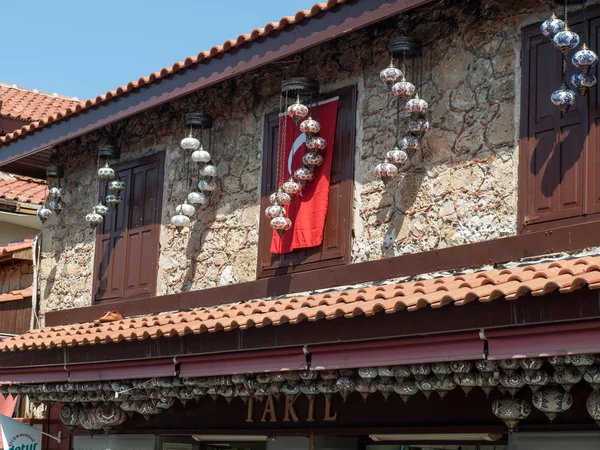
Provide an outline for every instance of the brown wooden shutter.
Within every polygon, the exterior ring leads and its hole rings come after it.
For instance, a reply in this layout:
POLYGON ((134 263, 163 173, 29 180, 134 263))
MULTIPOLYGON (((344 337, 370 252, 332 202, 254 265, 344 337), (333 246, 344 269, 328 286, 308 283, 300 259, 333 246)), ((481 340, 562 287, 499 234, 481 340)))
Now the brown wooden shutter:
MULTIPOLYGON (((587 170, 587 192, 586 213, 591 214, 600 213, 600 105, 600 88, 597 86, 589 91, 589 121, 588 144, 588 156, 586 164, 587 170)), ((589 44, 594 51, 598 52, 600 41, 600 18, 596 17, 590 21, 588 25, 590 40, 589 44)), ((592 69, 591 73, 597 77, 599 76, 598 65, 592 69)))
MULTIPOLYGON (((149 296, 155 294, 160 226, 163 178, 164 153, 157 154, 121 165, 117 173, 126 184, 126 189, 121 193, 123 203, 110 212, 98 229, 96 249, 95 284, 94 288, 95 300, 103 300, 149 296)), ((101 194, 105 195, 104 186, 101 184, 101 194)))
MULTIPOLYGON (((585 99, 578 98, 578 104, 565 115, 550 101, 551 93, 561 85, 561 54, 546 37, 541 34, 537 25, 524 33, 523 38, 522 101, 521 108, 521 148, 519 190, 520 203, 519 214, 520 226, 528 227, 534 224, 580 216, 584 213, 585 195, 585 155, 587 128, 587 108, 585 99)), ((568 67, 568 78, 573 73, 573 67, 569 60, 568 67)), ((573 27, 576 32, 581 32, 581 23, 573 27)))
POLYGON ((356 86, 351 86, 329 94, 326 98, 339 97, 336 129, 329 195, 329 204, 325 227, 323 244, 318 247, 299 249, 289 253, 278 255, 270 253, 270 248, 272 233, 266 218, 262 213, 269 204, 268 196, 277 188, 277 154, 279 130, 277 113, 267 116, 265 122, 264 160, 262 187, 260 228, 259 235, 258 277, 263 277, 349 263, 351 235, 351 221, 353 186, 353 165, 355 144, 356 98, 356 86))

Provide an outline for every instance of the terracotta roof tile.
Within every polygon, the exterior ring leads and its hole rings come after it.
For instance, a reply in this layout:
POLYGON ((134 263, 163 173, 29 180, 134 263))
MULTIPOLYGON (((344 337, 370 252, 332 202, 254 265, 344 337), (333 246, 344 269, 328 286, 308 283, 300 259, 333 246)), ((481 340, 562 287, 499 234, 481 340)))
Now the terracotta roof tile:
POLYGON ((75 97, 68 97, 57 94, 52 94, 24 88, 16 85, 9 85, 4 83, 0 83, 0 99, 2 102, 2 106, 0 110, 0 115, 8 117, 32 121, 38 121, 65 111, 81 103, 81 101, 75 97))
POLYGON ((7 302, 11 301, 20 300, 32 296, 32 286, 26 288, 18 290, 14 290, 4 294, 0 294, 0 302, 7 302))
POLYGON ((23 176, 10 175, 5 173, 0 173, 0 198, 8 200, 18 201, 23 203, 42 204, 45 198, 47 186, 46 181, 34 178, 23 176))
POLYGON ((6 256, 11 254, 17 251, 32 248, 33 244, 33 239, 26 239, 20 242, 10 243, 5 246, 0 246, 0 257, 6 256))
POLYGON ((181 62, 177 62, 170 67, 166 67, 147 76, 119 87, 95 98, 69 106, 64 110, 40 119, 0 138, 0 145, 26 136, 55 122, 60 121, 107 102, 116 99, 145 85, 155 83, 162 79, 196 65, 202 62, 206 63, 210 59, 267 36, 289 26, 293 26, 306 19, 312 18, 323 12, 327 12, 338 6, 346 3, 350 0, 329 0, 325 2, 316 4, 309 10, 300 10, 293 16, 286 16, 278 22, 270 22, 263 28, 257 28, 248 34, 241 34, 234 40, 225 41, 222 46, 214 46, 208 51, 204 51, 195 56, 190 56, 181 62))
POLYGON ((482 271, 466 275, 450 276, 427 280, 360 288, 341 292, 332 292, 293 298, 260 301, 175 313, 169 313, 122 319, 117 321, 99 324, 89 323, 48 327, 31 331, 23 335, 3 340, 0 347, 2 351, 12 351, 42 349, 66 346, 79 346, 115 342, 173 337, 200 333, 299 323, 303 321, 331 320, 386 313, 408 312, 428 307, 441 308, 451 305, 461 306, 474 301, 487 302, 499 299, 514 300, 527 294, 544 295, 554 291, 569 292, 579 289, 600 287, 600 255, 581 259, 564 259, 548 264, 542 264, 499 270, 482 271))

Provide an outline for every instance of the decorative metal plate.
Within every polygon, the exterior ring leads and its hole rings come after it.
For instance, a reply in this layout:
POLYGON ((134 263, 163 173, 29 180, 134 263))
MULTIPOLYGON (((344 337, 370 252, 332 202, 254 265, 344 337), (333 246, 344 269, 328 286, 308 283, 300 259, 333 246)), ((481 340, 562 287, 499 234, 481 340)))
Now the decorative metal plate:
POLYGON ((315 80, 304 77, 296 77, 282 80, 281 85, 281 95, 290 99, 294 100, 299 96, 302 101, 308 100, 317 96, 319 92, 319 83, 315 80))
POLYGON ((410 59, 414 59, 420 57, 422 53, 422 43, 418 39, 411 37, 398 37, 390 40, 388 46, 389 51, 392 56, 399 58, 410 59))
POLYGON ((212 127, 213 119, 211 115, 204 113, 187 113, 186 116, 186 124, 188 127, 205 129, 209 129, 212 127))
POLYGON ((106 143, 108 144, 101 145, 98 150, 98 157, 103 159, 107 159, 116 160, 120 158, 121 149, 115 144, 111 143, 106 143))

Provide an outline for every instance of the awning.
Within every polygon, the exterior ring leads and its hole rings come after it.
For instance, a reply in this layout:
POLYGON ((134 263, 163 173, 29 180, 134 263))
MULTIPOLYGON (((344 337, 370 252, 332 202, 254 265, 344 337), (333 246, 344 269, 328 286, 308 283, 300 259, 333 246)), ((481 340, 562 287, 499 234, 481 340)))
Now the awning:
POLYGON ((352 344, 317 346, 309 346, 308 350, 311 355, 311 369, 318 370, 395 365, 482 359, 484 354, 484 343, 480 338, 478 333, 472 332, 461 334, 366 342, 352 344))
POLYGON ((57 382, 64 382, 68 381, 68 371, 63 367, 52 366, 54 367, 25 368, 27 367, 0 370, 0 384, 21 383, 34 383, 57 382))
POLYGON ((570 323, 555 325, 544 325, 502 330, 491 330, 485 332, 488 343, 488 359, 503 359, 560 355, 575 354, 600 353, 600 321, 584 322, 570 323))
POLYGON ((224 375, 251 373, 274 372, 306 369, 306 358, 301 347, 296 349, 274 350, 270 351, 230 353, 191 357, 177 358, 180 365, 180 377, 190 377, 224 375))

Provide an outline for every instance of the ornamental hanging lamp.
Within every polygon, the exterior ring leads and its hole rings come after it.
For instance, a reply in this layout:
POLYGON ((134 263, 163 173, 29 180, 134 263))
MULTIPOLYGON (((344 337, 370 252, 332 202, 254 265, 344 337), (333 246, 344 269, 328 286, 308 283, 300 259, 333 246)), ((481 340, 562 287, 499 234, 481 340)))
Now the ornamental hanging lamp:
MULTIPOLYGON (((563 5, 564 20, 559 19, 555 13, 547 20, 543 22, 540 28, 542 34, 552 41, 554 46, 562 53, 561 69, 562 73, 561 87, 551 94, 551 100, 554 105, 558 106, 563 114, 567 113, 571 107, 576 104, 576 92, 568 86, 566 73, 569 53, 577 48, 580 43, 580 36, 570 29, 568 20, 569 6, 582 5, 583 20, 585 23, 585 0, 556 0, 559 4, 563 5)), ((580 49, 572 56, 571 61, 578 71, 571 76, 570 82, 573 87, 582 97, 586 96, 589 90, 597 84, 597 79, 590 71, 598 62, 598 55, 584 42, 580 49)))
MULTIPOLYGON (((186 127, 189 131, 189 135, 180 142, 181 148, 192 152, 191 156, 186 159, 186 171, 189 184, 194 183, 190 174, 190 160, 194 163, 199 165, 198 170, 199 180, 197 184, 197 188, 189 193, 186 197, 183 202, 176 206, 176 213, 171 219, 171 223, 179 232, 184 228, 189 227, 191 222, 190 218, 196 213, 196 205, 202 205, 206 204, 208 195, 216 189, 216 183, 215 178, 217 174, 216 166, 211 161, 211 154, 204 147, 204 132, 208 129, 208 147, 210 148, 212 135, 211 134, 213 119, 209 114, 201 113, 188 113, 185 120, 186 127)), ((189 190, 192 185, 188 185, 189 190)))
POLYGON ((297 77, 282 80, 281 85, 279 116, 279 134, 277 164, 277 191, 271 194, 269 198, 271 205, 265 209, 266 216, 270 221, 271 228, 277 232, 280 237, 292 227, 292 221, 287 216, 286 207, 308 182, 314 179, 314 170, 323 163, 324 159, 320 154, 327 146, 326 140, 319 135, 321 125, 313 118, 318 111, 318 104, 314 103, 319 93, 319 85, 317 81, 302 77, 297 77), (288 133, 292 133, 292 144, 301 133, 305 133, 305 143, 308 151, 302 158, 303 163, 302 167, 292 168, 292 175, 286 181, 286 158, 288 133), (292 129, 288 130, 287 117, 291 117, 293 124, 292 129))
POLYGON ((98 148, 97 155, 97 186, 102 180, 101 194, 103 197, 99 203, 92 208, 92 212, 86 215, 85 219, 92 229, 94 229, 103 222, 105 217, 109 214, 109 206, 115 209, 123 202, 120 194, 126 187, 126 183, 118 177, 118 164, 120 160, 121 151, 114 138, 110 136, 105 143, 98 148), (117 170, 112 168, 111 165, 117 164, 117 170))
POLYGON ((417 86, 422 87, 422 42, 412 37, 397 37, 389 41, 390 65, 380 73, 380 79, 389 88, 392 98, 388 97, 389 111, 386 132, 386 153, 384 162, 379 164, 375 168, 375 174, 386 184, 395 177, 408 160, 410 155, 421 148, 421 140, 423 136, 429 129, 429 123, 425 116, 428 111, 428 103, 419 97, 417 86), (408 133, 398 141, 392 150, 389 149, 389 138, 392 116, 395 110, 396 139, 400 137, 401 116, 403 111, 411 115, 411 119, 408 124, 408 133))

